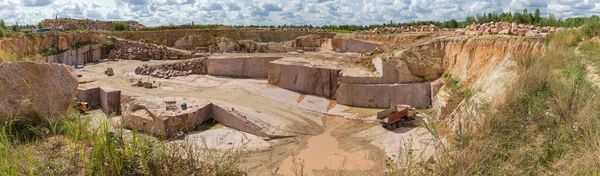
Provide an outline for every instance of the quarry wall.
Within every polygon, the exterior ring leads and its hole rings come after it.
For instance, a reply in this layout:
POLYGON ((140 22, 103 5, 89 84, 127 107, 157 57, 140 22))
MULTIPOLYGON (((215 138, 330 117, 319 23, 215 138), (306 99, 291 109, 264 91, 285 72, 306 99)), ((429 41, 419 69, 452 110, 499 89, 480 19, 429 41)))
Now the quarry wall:
POLYGON ((278 31, 256 30, 172 30, 168 31, 147 31, 125 32, 109 32, 107 34, 130 40, 139 41, 143 40, 155 44, 173 47, 177 41, 187 36, 196 35, 202 38, 206 38, 223 37, 234 40, 253 40, 257 42, 283 42, 296 39, 298 37, 312 34, 331 38, 335 36, 335 33, 319 32, 293 31, 278 31))
POLYGON ((351 106, 375 108, 388 108, 399 104, 403 104, 421 108, 431 106, 431 88, 430 83, 415 83, 413 84, 341 84, 337 92, 337 103, 351 106))
MULTIPOLYGON (((480 36, 476 37, 462 36, 443 36, 409 47, 394 51, 394 55, 407 63, 411 73, 428 81, 435 81, 432 90, 433 97, 432 104, 435 117, 452 121, 451 114, 457 109, 471 109, 485 103, 493 104, 503 101, 497 96, 505 94, 505 85, 514 75, 515 61, 524 57, 541 53, 544 49, 544 38, 499 36, 480 36), (446 72, 451 78, 459 80, 461 88, 474 91, 474 95, 470 99, 474 101, 457 100, 448 87, 443 84, 444 80, 437 80, 446 72)), ((472 115, 477 113, 468 112, 472 115)))
POLYGON ((90 45, 87 45, 80 48, 67 50, 58 54, 44 57, 43 60, 49 63, 60 63, 73 66, 79 65, 83 65, 86 63, 97 62, 102 59, 107 58, 108 54, 107 54, 109 50, 107 48, 103 48, 101 44, 94 44, 90 45))
POLYGON ((280 57, 212 57, 208 59, 208 75, 225 76, 245 78, 268 78, 269 72, 269 62, 277 60, 282 58, 280 57))
POLYGON ((310 94, 322 96, 330 98, 334 98, 339 85, 338 80, 341 67, 337 67, 335 62, 309 60, 300 58, 286 58, 274 61, 269 64, 268 81, 271 84, 284 88, 310 94))
POLYGON ((0 50, 11 53, 16 54, 35 54, 43 49, 54 47, 59 51, 64 51, 74 49, 82 43, 94 43, 98 44, 107 42, 98 33, 92 32, 86 32, 80 33, 76 32, 72 33, 58 33, 50 32, 48 33, 44 33, 32 34, 20 37, 15 37, 7 38, 0 40, 0 50))

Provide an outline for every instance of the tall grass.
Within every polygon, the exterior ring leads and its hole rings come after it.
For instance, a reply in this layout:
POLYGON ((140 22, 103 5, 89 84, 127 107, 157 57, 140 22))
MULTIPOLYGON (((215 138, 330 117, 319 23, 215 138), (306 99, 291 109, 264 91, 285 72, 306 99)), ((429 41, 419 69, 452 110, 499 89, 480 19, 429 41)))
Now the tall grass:
MULTIPOLYGON (((430 175, 540 175, 554 174, 569 175, 595 175, 600 174, 600 146, 600 102, 598 96, 599 91, 586 79, 586 59, 590 57, 587 53, 600 53, 600 48, 588 47, 594 51, 587 51, 580 54, 575 50, 580 41, 578 32, 567 32, 550 35, 547 40, 547 46, 553 48, 538 56, 529 56, 515 59, 517 64, 516 73, 517 77, 510 82, 501 104, 489 109, 480 109, 478 113, 483 113, 482 119, 478 119, 478 123, 469 123, 468 127, 459 129, 450 137, 455 139, 448 143, 446 152, 436 153, 436 160, 434 165, 419 163, 421 169, 416 173, 430 175)), ((447 84, 453 87, 454 82, 451 76, 447 76, 447 84)), ((435 146, 439 149, 445 146, 435 146)), ((434 125, 431 129, 436 130, 434 125)))
POLYGON ((204 142, 204 145, 188 142, 173 144, 169 141, 161 141, 155 138, 134 132, 130 134, 125 132, 121 129, 111 129, 111 125, 107 122, 103 122, 98 128, 92 129, 89 118, 80 115, 77 111, 72 110, 61 117, 45 117, 32 114, 24 114, 12 121, 0 125, 0 175, 139 175, 243 175, 247 173, 239 167, 243 154, 239 148, 223 151, 211 150, 204 142))

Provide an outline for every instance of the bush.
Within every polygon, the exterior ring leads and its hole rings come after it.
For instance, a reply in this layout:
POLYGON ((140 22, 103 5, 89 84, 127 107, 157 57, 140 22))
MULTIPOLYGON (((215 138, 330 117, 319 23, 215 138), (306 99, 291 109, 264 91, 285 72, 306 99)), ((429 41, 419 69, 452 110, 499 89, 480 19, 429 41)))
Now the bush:
POLYGON ((4 38, 5 37, 5 33, 4 29, 0 28, 0 38, 4 38))
POLYGON ((585 20, 585 25, 581 28, 580 33, 580 37, 586 38, 590 38, 596 36, 598 36, 600 33, 600 17, 595 15, 585 20))
POLYGON ((116 31, 128 31, 130 30, 130 26, 126 24, 121 23, 117 23, 113 25, 113 30, 116 31))

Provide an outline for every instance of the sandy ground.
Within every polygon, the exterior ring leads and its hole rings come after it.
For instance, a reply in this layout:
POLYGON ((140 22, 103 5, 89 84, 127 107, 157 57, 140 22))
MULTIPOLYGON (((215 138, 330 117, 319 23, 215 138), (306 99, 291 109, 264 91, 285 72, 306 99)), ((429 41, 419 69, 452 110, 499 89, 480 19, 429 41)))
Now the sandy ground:
MULTIPOLYGON (((152 97, 162 99, 193 100, 212 100, 246 107, 276 118, 279 124, 303 133, 297 136, 277 139, 267 139, 222 126, 218 126, 202 131, 187 134, 183 139, 176 140, 172 142, 181 142, 190 141, 199 145, 206 144, 209 148, 222 149, 242 148, 247 152, 246 161, 242 167, 248 170, 251 175, 294 175, 292 157, 304 160, 306 173, 310 175, 332 175, 342 172, 347 175, 384 175, 385 160, 399 153, 402 142, 411 139, 417 143, 411 148, 421 151, 426 150, 428 142, 424 129, 413 127, 400 128, 394 131, 389 131, 380 127, 374 116, 380 110, 350 107, 336 104, 333 100, 311 95, 306 95, 269 85, 265 79, 237 79, 204 75, 195 75, 165 79, 160 79, 132 74, 135 68, 143 64, 159 64, 173 61, 153 61, 147 62, 123 60, 116 62, 109 62, 90 65, 77 71, 83 75, 84 82, 79 86, 83 88, 104 87, 122 90, 123 95, 131 96, 152 97), (141 79, 156 81, 160 86, 154 90, 130 86, 141 79), (110 77, 103 74, 107 67, 113 67, 116 76, 110 77)), ((107 118, 95 111, 90 116, 100 119, 107 118)), ((114 117, 110 120, 118 124, 120 117, 114 117)))

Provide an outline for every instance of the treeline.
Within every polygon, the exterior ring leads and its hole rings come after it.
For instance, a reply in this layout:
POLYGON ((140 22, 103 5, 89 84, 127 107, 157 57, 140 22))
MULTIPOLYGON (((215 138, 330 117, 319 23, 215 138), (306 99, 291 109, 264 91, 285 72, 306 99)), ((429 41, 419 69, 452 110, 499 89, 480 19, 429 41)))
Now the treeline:
POLYGON ((193 22, 185 24, 180 25, 176 25, 172 24, 166 26, 148 27, 140 30, 143 31, 149 31, 168 30, 189 29, 222 29, 227 26, 220 24, 214 24, 198 25, 193 22))
POLYGON ((335 31, 338 30, 346 30, 350 31, 365 30, 384 27, 396 27, 409 26, 430 25, 432 24, 441 28, 463 28, 471 24, 480 23, 478 24, 493 22, 506 22, 541 26, 564 27, 581 27, 589 18, 594 19, 598 17, 595 15, 591 17, 575 17, 564 19, 557 18, 555 15, 550 13, 547 17, 543 17, 540 10, 538 8, 532 13, 525 9, 521 12, 505 12, 499 13, 495 12, 491 13, 469 16, 468 15, 464 21, 458 21, 454 19, 445 21, 419 21, 400 23, 395 23, 391 21, 388 23, 368 25, 325 25, 321 26, 303 25, 259 25, 237 26, 231 26, 237 28, 300 28, 323 29, 335 31))
POLYGON ((16 23, 13 25, 7 25, 2 18, 1 20, 0 18, 0 29, 4 29, 2 30, 7 31, 17 32, 22 31, 24 29, 30 29, 36 27, 33 25, 20 25, 17 23, 16 23))

